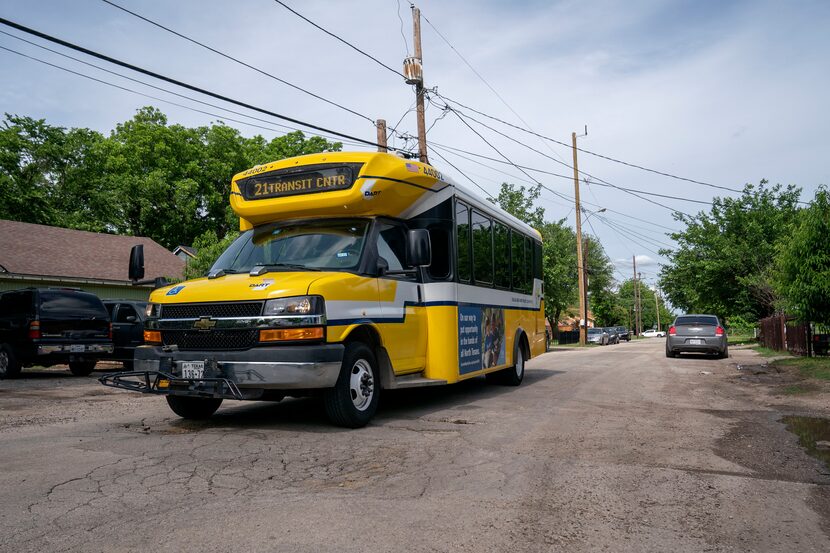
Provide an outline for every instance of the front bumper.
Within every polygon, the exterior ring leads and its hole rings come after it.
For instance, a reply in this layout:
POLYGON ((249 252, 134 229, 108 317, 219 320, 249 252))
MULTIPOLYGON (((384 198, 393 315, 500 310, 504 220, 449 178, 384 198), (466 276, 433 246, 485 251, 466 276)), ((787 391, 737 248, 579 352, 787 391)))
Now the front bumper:
POLYGON ((343 344, 319 344, 317 345, 261 347, 242 351, 166 351, 160 346, 140 346, 135 349, 134 372, 148 371, 165 373, 175 378, 181 378, 180 363, 186 361, 205 361, 204 379, 222 379, 239 388, 290 390, 334 387, 338 378, 345 348, 343 344))

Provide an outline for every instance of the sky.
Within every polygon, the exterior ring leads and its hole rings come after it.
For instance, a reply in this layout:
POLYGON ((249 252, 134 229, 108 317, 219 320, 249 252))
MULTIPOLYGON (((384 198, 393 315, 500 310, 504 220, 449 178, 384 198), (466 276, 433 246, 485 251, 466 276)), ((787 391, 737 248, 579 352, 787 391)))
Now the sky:
MULTIPOLYGON (((778 1, 646 0, 451 1, 425 0, 417 4, 421 11, 425 86, 477 110, 569 145, 572 132, 577 132, 579 148, 677 176, 738 190, 760 180, 800 186, 807 202, 820 184, 830 184, 830 111, 827 107, 830 72, 830 1, 778 1)), ((374 142, 377 133, 369 119, 384 119, 402 134, 416 135, 413 91, 399 76, 309 24, 273 0, 204 1, 112 0, 132 11, 363 115, 359 117, 273 80, 98 0, 3 0, 0 17, 209 90, 307 122, 374 142)), ((91 128, 107 133, 147 104, 159 107, 172 122, 196 127, 221 119, 247 136, 261 134, 269 139, 289 131, 280 120, 266 123, 197 104, 89 67, 0 33, 0 45, 106 81, 212 113, 208 115, 130 93, 0 50, 0 112, 43 118, 53 125, 91 128)), ((709 205, 646 195, 663 207, 601 183, 706 202, 737 193, 655 174, 580 152, 578 160, 585 232, 597 236, 616 268, 616 279, 630 278, 634 255, 645 282, 655 282, 663 259, 657 251, 674 243, 665 233, 684 227, 673 218, 673 209, 693 215, 709 205)), ((526 186, 544 184, 541 201, 548 219, 574 222, 572 150, 457 108, 525 144, 521 145, 467 120, 490 144, 470 130, 454 112, 442 112, 438 100, 426 110, 431 164, 468 187, 470 178, 493 195, 504 181, 526 186), (445 145, 498 160, 493 161, 448 151, 445 145)), ((406 0, 318 1, 283 0, 288 6, 396 70, 413 50, 411 5, 406 0)), ((119 69, 0 25, 2 31, 126 74, 119 69)), ((195 98, 196 94, 132 74, 129 75, 195 98)), ((414 143, 393 137, 389 145, 410 147, 414 143)), ((343 149, 367 149, 347 144, 343 149)))

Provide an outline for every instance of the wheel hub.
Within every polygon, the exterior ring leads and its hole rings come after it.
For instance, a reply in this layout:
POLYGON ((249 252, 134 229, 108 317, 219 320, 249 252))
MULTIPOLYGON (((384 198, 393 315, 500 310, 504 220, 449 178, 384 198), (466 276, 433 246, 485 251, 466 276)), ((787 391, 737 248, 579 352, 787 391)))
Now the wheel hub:
POLYGON ((374 380, 371 368, 368 362, 362 359, 358 359, 355 363, 352 369, 350 377, 350 395, 355 407, 361 411, 365 410, 371 402, 374 394, 374 380))

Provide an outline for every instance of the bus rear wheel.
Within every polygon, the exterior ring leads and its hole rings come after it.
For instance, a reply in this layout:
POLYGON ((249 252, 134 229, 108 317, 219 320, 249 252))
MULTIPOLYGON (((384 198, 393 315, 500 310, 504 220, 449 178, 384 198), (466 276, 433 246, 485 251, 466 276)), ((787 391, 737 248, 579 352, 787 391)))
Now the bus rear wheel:
POLYGON ((332 423, 338 426, 349 428, 357 428, 365 426, 372 418, 377 410, 380 392, 380 383, 375 355, 368 346, 361 342, 351 342, 346 346, 339 376, 334 387, 325 391, 323 396, 326 415, 332 423))
POLYGON ((516 386, 520 385, 523 379, 525 369, 524 348, 520 345, 516 348, 515 365, 496 372, 486 374, 487 381, 491 383, 512 386, 516 386))

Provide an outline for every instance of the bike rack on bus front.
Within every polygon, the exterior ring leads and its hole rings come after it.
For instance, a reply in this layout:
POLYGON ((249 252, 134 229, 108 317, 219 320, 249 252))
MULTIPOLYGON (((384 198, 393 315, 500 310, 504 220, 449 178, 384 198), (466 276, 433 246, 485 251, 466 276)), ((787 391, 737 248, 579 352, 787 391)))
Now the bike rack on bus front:
POLYGON ((160 371, 145 370, 147 371, 128 371, 104 375, 99 378, 99 382, 105 386, 152 394, 163 395, 173 394, 200 397, 220 397, 241 400, 245 398, 235 383, 225 378, 208 378, 194 379, 184 378, 160 371), (203 384, 213 384, 212 389, 200 389, 203 384), (188 383, 186 389, 179 387, 184 383, 188 383))

